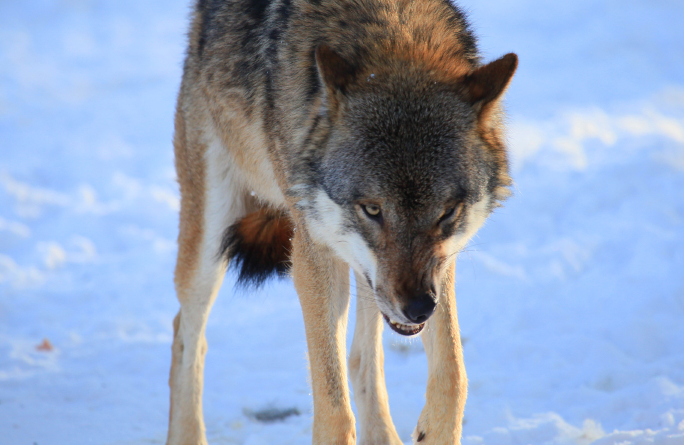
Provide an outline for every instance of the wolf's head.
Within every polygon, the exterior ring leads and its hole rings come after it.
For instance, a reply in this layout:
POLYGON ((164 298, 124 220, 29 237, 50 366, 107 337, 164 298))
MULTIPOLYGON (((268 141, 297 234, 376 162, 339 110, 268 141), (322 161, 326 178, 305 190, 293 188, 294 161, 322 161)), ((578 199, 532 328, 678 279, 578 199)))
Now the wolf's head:
POLYGON ((459 76, 447 75, 398 59, 373 66, 358 67, 344 60, 327 46, 318 46, 315 60, 327 94, 319 112, 326 123, 319 138, 321 146, 316 161, 316 184, 301 202, 312 236, 330 247, 359 273, 373 290, 379 308, 394 330, 406 336, 419 332, 439 301, 442 283, 447 268, 497 204, 507 196, 510 182, 501 125, 500 99, 517 67, 517 56, 511 54, 459 76))

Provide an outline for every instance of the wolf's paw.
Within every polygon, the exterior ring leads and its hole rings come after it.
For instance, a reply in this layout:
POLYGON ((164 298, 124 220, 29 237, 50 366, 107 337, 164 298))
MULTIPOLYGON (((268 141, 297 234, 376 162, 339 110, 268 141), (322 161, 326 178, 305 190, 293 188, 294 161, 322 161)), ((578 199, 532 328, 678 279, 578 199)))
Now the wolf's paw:
POLYGON ((411 437, 412 437, 412 445, 460 445, 460 434, 452 428, 429 427, 426 422, 419 422, 411 437))
POLYGON ((416 428, 411 436, 413 440, 413 444, 417 444, 423 442, 426 436, 426 434, 423 428, 417 427, 416 428))
POLYGON ((358 445, 404 445, 393 426, 389 427, 380 424, 378 427, 369 428, 363 432, 359 438, 358 445))

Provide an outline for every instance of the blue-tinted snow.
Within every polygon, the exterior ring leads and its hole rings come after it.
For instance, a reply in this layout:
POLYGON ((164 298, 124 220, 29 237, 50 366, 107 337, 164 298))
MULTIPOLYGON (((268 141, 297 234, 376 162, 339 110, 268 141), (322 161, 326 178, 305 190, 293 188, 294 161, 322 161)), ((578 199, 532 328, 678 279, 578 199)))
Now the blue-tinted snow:
MULTIPOLYGON (((576 0, 572 2, 464 1, 488 60, 513 50, 520 55, 520 67, 507 96, 515 194, 490 220, 458 260, 457 298, 469 381, 464 444, 684 444, 684 26, 684 3, 671 1, 629 2, 576 0)), ((167 423, 171 321, 178 307, 172 287, 178 203, 171 144, 174 103, 180 78, 189 9, 187 2, 151 1, 39 0, 0 3, 0 444, 131 444, 164 443, 167 423), (50 352, 35 349, 46 337, 55 348, 50 352)), ((296 296, 289 282, 273 283, 255 294, 234 294, 229 274, 209 321, 204 414, 211 444, 310 444, 311 405, 303 324, 296 296), (303 414, 270 424, 257 423, 247 413, 268 408, 296 408, 303 414)), ((386 332, 386 370, 392 413, 401 437, 407 442, 423 404, 427 365, 420 344, 386 332)))

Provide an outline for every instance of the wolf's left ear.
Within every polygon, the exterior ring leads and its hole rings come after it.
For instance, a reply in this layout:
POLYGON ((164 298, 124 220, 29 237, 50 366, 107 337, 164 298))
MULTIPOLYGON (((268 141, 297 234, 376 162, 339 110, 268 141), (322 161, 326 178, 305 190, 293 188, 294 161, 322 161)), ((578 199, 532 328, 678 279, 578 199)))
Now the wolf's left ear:
POLYGON ((488 105, 496 101, 505 91, 516 70, 518 63, 518 57, 515 53, 510 53, 490 63, 480 67, 465 76, 462 82, 466 98, 476 109, 480 116, 488 107, 488 105))
POLYGON ((318 69, 322 79, 328 89, 333 91, 339 91, 343 93, 346 91, 348 85, 354 80, 356 73, 356 68, 341 57, 327 45, 321 44, 315 49, 315 58, 318 69))

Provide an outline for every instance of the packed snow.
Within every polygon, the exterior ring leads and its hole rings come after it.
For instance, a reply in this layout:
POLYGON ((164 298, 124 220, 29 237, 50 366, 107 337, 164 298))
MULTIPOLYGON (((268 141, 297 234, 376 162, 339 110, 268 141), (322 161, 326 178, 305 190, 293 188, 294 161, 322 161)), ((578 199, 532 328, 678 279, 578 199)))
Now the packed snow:
MULTIPOLYGON (((515 195, 491 218, 458 260, 456 289, 469 383, 463 442, 468 445, 560 444, 684 445, 684 26, 684 3, 671 1, 629 2, 577 0, 570 2, 463 0, 488 60, 515 50, 521 61, 507 98, 515 195)), ((173 318, 179 307, 172 286, 179 204, 171 144, 175 95, 179 85, 190 6, 187 1, 37 0, 29 2, 0 2, 0 444, 137 444, 164 443, 168 418, 168 375, 173 318)), ((229 273, 209 320, 204 407, 210 444, 305 444, 311 441, 312 404, 303 324, 297 298, 290 281, 273 282, 258 292, 236 292, 229 273)), ((427 365, 420 340, 404 340, 385 329, 386 372, 392 415, 402 440, 408 443, 424 401, 427 365)))

